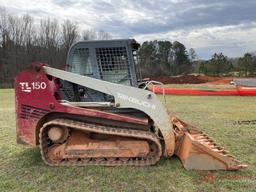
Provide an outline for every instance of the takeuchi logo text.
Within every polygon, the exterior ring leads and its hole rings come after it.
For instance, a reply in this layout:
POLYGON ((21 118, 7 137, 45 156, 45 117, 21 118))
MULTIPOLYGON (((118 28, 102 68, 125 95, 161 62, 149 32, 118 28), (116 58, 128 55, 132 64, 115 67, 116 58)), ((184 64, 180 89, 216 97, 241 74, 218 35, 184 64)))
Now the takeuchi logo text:
POLYGON ((118 98, 123 100, 128 101, 135 104, 146 107, 146 108, 150 108, 154 110, 156 109, 156 106, 146 101, 139 100, 139 99, 134 97, 128 96, 124 94, 120 93, 117 92, 117 96, 118 98))

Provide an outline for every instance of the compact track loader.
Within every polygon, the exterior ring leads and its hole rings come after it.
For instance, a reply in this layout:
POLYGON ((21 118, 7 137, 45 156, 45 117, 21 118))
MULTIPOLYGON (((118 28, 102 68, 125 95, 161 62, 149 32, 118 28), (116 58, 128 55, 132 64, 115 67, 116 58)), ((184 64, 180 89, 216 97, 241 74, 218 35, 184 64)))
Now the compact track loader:
POLYGON ((42 63, 34 63, 27 69, 18 74, 15 80, 17 131, 17 142, 34 146, 40 145, 41 155, 45 163, 51 166, 68 165, 94 165, 117 166, 123 165, 136 166, 144 166, 156 164, 162 156, 168 156, 177 155, 186 169, 211 170, 235 170, 248 167, 236 159, 218 145, 203 132, 175 117, 171 117, 164 106, 153 92, 146 90, 147 84, 140 82, 139 68, 135 59, 137 50, 139 46, 135 40, 111 40, 109 41, 87 41, 79 42, 72 46, 68 54, 66 70, 59 70, 42 63))

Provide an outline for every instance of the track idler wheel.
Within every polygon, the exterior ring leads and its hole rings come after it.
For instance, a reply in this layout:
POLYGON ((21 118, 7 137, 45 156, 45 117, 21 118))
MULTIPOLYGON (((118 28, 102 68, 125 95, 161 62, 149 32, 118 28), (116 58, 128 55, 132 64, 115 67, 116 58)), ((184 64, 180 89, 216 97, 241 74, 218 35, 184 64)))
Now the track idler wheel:
POLYGON ((54 143, 61 143, 63 142, 68 138, 69 132, 67 127, 66 127, 53 126, 49 128, 48 132, 48 136, 50 140, 54 143))

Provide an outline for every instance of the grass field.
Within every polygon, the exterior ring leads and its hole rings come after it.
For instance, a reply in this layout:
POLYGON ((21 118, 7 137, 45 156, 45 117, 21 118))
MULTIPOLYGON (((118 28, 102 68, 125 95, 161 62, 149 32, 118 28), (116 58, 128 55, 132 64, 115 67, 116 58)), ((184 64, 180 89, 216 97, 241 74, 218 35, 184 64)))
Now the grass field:
POLYGON ((42 162, 38 148, 34 149, 16 144, 14 101, 14 94, 13 90, 7 89, 0 89, 0 191, 132 191, 206 191, 256 191, 256 125, 250 124, 236 124, 235 121, 246 120, 256 120, 256 97, 210 97, 188 96, 167 96, 167 105, 172 114, 176 115, 188 122, 200 127, 239 159, 249 164, 249 169, 238 171, 213 171, 209 172, 201 171, 186 171, 177 158, 163 159, 155 166, 142 168, 134 167, 96 167, 92 166, 82 167, 59 167, 55 168, 47 166, 42 162))

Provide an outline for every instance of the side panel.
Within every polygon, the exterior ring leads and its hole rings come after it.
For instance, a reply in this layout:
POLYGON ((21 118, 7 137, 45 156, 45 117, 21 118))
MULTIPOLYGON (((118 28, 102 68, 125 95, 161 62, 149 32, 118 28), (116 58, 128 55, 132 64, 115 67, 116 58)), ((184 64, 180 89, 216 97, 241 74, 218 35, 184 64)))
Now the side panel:
POLYGON ((45 115, 52 111, 47 105, 52 99, 52 95, 48 94, 54 92, 53 89, 54 89, 53 84, 50 84, 49 81, 44 79, 43 76, 35 72, 31 69, 19 73, 15 80, 15 89, 16 111, 17 135, 17 143, 24 143, 32 145, 36 144, 35 143, 35 128, 39 120, 45 115))

